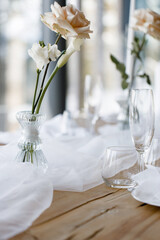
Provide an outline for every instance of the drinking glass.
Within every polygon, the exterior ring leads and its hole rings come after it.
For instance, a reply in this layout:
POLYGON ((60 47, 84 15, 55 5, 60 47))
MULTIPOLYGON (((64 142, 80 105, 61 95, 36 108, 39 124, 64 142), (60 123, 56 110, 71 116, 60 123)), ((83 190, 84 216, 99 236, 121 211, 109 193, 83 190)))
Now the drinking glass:
POLYGON ((143 171, 144 170, 145 162, 145 155, 151 144, 154 133, 154 118, 155 120, 154 113, 154 104, 153 93, 151 89, 133 89, 132 91, 131 89, 130 102, 129 117, 129 121, 132 139, 139 157, 139 171, 143 171))
POLYGON ((96 77, 98 78, 94 80, 91 75, 86 75, 85 79, 84 88, 84 106, 87 117, 88 123, 88 127, 90 132, 94 134, 95 132, 95 126, 97 121, 99 117, 100 103, 101 105, 102 95, 102 86, 100 77, 96 77))
POLYGON ((123 146, 111 146, 113 147, 108 147, 103 157, 102 177, 107 186, 115 188, 123 188, 128 189, 133 188, 136 184, 134 180, 132 180, 132 176, 138 173, 137 158, 136 152, 134 148, 135 147, 123 146))

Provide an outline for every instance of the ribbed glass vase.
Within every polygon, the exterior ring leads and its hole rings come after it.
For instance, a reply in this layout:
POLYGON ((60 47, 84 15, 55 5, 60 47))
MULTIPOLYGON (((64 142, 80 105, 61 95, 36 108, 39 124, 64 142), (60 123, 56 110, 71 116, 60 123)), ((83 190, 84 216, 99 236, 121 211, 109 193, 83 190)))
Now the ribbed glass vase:
POLYGON ((28 163, 32 164, 37 167, 42 169, 45 173, 48 167, 48 164, 46 159, 41 149, 41 140, 39 136, 39 131, 40 127, 45 120, 45 115, 39 114, 31 114, 31 112, 27 111, 21 111, 16 114, 16 117, 21 126, 22 130, 21 136, 18 143, 19 151, 16 157, 16 161, 24 163, 28 163))

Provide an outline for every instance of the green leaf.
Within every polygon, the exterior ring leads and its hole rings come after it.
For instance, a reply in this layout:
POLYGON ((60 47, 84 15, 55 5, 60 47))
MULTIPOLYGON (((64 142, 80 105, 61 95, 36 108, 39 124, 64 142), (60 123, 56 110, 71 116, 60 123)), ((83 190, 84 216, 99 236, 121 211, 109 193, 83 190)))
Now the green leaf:
POLYGON ((151 81, 149 75, 147 75, 147 82, 150 86, 151 85, 151 81))
POLYGON ((123 63, 119 63, 118 65, 117 63, 117 69, 122 73, 126 72, 125 71, 125 65, 123 63))
POLYGON ((127 75, 129 74, 124 73, 122 77, 124 80, 127 80, 129 76, 127 75))
POLYGON ((145 45, 147 41, 146 42, 145 34, 144 34, 142 39, 141 41, 138 37, 134 37, 134 40, 132 44, 131 54, 135 55, 137 59, 139 59, 142 63, 141 52, 142 52, 145 45))
POLYGON ((122 89, 127 89, 129 84, 129 83, 124 80, 123 80, 121 84, 122 89))
POLYGON ((147 83, 150 85, 151 85, 151 81, 149 75, 145 73, 137 76, 140 76, 138 77, 145 78, 147 83))
POLYGON ((122 80, 121 85, 123 89, 126 89, 128 87, 128 83, 126 81, 128 78, 128 74, 124 71, 126 71, 126 67, 125 67, 124 63, 119 62, 116 57, 114 57, 111 53, 110 57, 112 61, 116 66, 116 69, 120 72, 122 80))
POLYGON ((115 62, 116 66, 119 62, 116 58, 117 57, 114 57, 111 53, 110 58, 114 64, 115 62))

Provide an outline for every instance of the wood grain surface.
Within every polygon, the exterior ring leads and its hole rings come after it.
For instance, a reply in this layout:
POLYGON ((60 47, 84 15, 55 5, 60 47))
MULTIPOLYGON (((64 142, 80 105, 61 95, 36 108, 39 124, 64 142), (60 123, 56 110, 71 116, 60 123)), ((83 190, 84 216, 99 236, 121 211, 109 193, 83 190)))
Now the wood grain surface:
POLYGON ((152 240, 156 240, 160 239, 160 209, 157 207, 138 202, 133 198, 127 190, 111 189, 103 184, 99 186, 82 193, 55 191, 52 204, 33 224, 28 230, 12 238, 12 240, 88 240, 92 239, 101 240, 133 240, 137 239, 152 240))

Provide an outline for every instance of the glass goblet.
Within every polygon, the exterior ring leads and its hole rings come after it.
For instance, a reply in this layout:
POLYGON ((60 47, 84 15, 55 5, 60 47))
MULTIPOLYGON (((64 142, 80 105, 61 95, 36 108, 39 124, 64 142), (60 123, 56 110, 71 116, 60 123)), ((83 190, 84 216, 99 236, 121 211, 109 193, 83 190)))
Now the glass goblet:
POLYGON ((85 79, 84 88, 84 106, 88 121, 88 126, 90 133, 94 134, 95 132, 95 126, 97 121, 99 117, 100 103, 101 105, 102 95, 102 88, 101 81, 99 77, 96 80, 96 82, 90 75, 86 75, 85 79))
POLYGON ((129 118, 129 122, 131 133, 132 139, 139 156, 139 171, 143 171, 144 170, 145 162, 145 158, 146 152, 149 148, 151 144, 154 133, 154 118, 155 120, 154 111, 154 104, 153 93, 151 89, 134 89, 132 90, 131 91, 130 99, 129 118))

